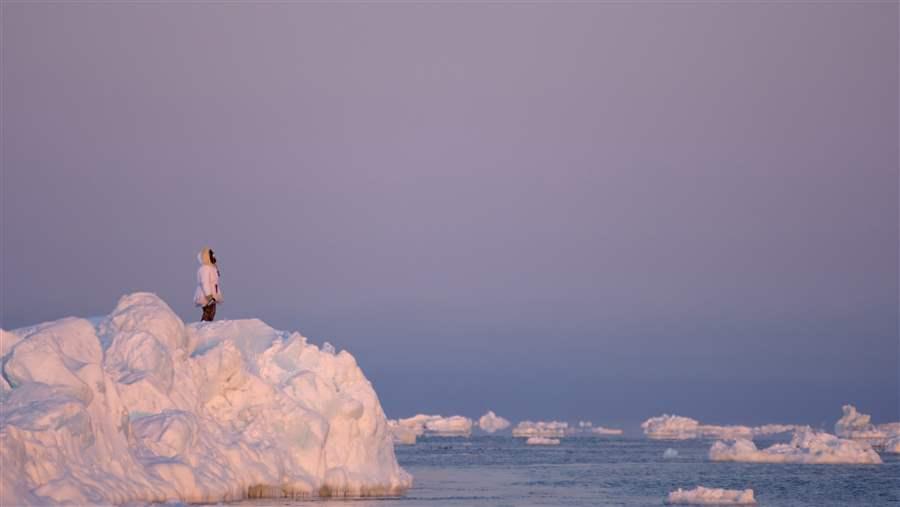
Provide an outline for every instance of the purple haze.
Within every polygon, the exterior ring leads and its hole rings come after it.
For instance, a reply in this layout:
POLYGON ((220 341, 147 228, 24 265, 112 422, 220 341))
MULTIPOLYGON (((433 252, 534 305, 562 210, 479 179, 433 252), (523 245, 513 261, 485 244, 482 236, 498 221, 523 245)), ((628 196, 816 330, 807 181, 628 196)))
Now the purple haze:
POLYGON ((722 423, 801 422, 831 425, 847 401, 881 421, 898 418, 898 7, 896 3, 542 3, 440 4, 46 3, 2 3, 2 327, 8 329, 63 316, 107 314, 123 293, 145 289, 159 294, 186 320, 200 317, 191 303, 198 248, 211 244, 222 261, 223 318, 255 318, 352 351, 376 386, 389 417, 408 416, 418 411, 477 416, 490 408, 509 418, 592 419, 601 423, 635 421, 667 411, 722 423))

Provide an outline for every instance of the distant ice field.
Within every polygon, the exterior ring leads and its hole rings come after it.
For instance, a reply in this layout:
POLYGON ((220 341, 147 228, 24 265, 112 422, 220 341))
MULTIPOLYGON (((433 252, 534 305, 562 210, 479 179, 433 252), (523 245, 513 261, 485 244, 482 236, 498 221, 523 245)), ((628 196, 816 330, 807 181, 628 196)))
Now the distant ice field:
MULTIPOLYGON (((882 465, 825 465, 713 462, 708 459, 711 440, 659 441, 638 437, 563 437, 559 446, 527 446, 524 439, 507 436, 476 436, 469 438, 443 438, 425 436, 415 446, 396 446, 398 462, 415 477, 413 487, 404 498, 310 501, 269 500, 239 503, 243 507, 309 505, 359 507, 471 506, 476 507, 527 506, 662 506, 670 491, 700 486, 741 490, 754 489, 757 505, 775 507, 900 506, 900 488, 896 487, 900 471, 900 455, 881 453, 882 465), (667 449, 677 450, 677 457, 663 458, 667 449)), ((756 443, 762 448, 787 439, 757 438, 756 443)))

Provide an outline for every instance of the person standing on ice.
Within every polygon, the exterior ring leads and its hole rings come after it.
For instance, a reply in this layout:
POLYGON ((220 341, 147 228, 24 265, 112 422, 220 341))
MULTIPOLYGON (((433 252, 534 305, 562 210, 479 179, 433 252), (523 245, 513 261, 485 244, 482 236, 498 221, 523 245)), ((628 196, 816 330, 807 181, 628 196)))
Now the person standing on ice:
POLYGON ((202 316, 201 321, 213 321, 216 313, 216 304, 222 302, 222 297, 219 285, 219 271, 216 258, 212 249, 207 247, 202 249, 198 255, 198 260, 200 264, 197 273, 197 286, 194 296, 194 301, 196 305, 202 307, 202 316))

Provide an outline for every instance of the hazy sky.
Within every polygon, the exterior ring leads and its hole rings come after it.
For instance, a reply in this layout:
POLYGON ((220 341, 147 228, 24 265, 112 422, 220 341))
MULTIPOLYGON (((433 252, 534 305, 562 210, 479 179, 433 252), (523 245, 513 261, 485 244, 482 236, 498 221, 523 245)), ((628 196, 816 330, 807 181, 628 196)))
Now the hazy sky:
POLYGON ((7 329, 65 316, 108 314, 121 294, 139 290, 157 292, 187 321, 200 319, 192 301, 198 248, 210 244, 222 262, 223 318, 255 318, 352 351, 374 384, 390 417, 420 412, 477 416, 490 408, 507 417, 632 422, 667 411, 721 423, 798 422, 832 425, 847 401, 880 420, 900 419, 898 365, 898 3, 519 3, 463 4, 369 3, 332 5, 309 3, 2 3, 2 327, 7 329))

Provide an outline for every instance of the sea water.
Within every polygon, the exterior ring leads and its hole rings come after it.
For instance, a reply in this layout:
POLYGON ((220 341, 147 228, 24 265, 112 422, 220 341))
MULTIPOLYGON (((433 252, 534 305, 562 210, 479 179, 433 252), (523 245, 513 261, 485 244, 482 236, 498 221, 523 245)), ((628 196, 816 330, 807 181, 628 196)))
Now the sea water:
MULTIPOLYGON (((753 489, 759 506, 879 506, 900 505, 900 455, 882 454, 883 465, 801 465, 711 462, 708 458, 710 440, 659 441, 636 437, 565 437, 558 446, 526 446, 523 439, 506 436, 477 436, 469 438, 423 437, 414 446, 396 446, 399 463, 415 476, 414 487, 402 498, 338 500, 267 500, 240 502, 241 506, 283 506, 306 505, 360 507, 473 506, 477 507, 526 506, 661 506, 669 492, 679 488, 689 489, 699 486, 734 489, 753 489), (678 456, 663 458, 667 449, 674 449, 678 456)), ((777 441, 757 439, 757 446, 765 447, 777 441)))

